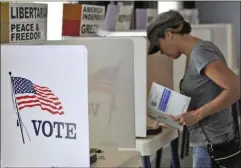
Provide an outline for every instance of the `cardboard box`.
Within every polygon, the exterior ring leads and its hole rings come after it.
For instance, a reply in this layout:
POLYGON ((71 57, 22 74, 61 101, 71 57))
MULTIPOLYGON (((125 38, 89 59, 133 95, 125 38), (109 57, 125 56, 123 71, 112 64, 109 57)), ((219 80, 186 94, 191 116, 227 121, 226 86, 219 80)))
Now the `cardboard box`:
POLYGON ((162 123, 175 128, 182 130, 183 126, 180 125, 171 118, 170 115, 175 116, 177 116, 187 112, 188 107, 190 103, 191 98, 178 93, 170 89, 158 84, 154 82, 153 81, 152 85, 148 99, 148 116, 152 118, 158 120, 162 123))

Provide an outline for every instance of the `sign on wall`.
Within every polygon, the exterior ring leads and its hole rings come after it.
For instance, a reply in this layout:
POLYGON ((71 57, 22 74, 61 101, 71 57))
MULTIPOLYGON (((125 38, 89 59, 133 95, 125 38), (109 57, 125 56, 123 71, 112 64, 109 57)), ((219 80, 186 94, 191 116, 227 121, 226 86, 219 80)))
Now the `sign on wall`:
POLYGON ((1 48, 1 139, 1 159, 3 167, 89 167, 89 134, 88 111, 87 62, 87 49, 83 46, 39 46, 13 45, 15 46, 2 45, 1 48))
POLYGON ((132 14, 133 9, 133 5, 120 5, 119 9, 119 13, 116 19, 117 19, 115 29, 117 31, 126 31, 130 29, 132 14))
POLYGON ((3 3, 1 11, 2 18, 1 19, 1 27, 3 27, 4 28, 0 31, 3 35, 1 38, 1 42, 6 43, 16 43, 25 42, 42 41, 46 40, 47 30, 47 5, 45 4, 29 3, 3 3))
POLYGON ((74 4, 64 4, 63 13, 63 28, 62 35, 65 36, 95 36, 98 29, 98 28, 102 28, 104 27, 105 13, 105 7, 103 6, 90 5, 74 4))
POLYGON ((187 22, 191 24, 199 24, 199 13, 198 9, 182 9, 179 11, 187 22))
POLYGON ((148 25, 158 13, 156 9, 147 8, 147 9, 138 8, 137 10, 136 8, 136 28, 139 29, 146 29, 148 25))
POLYGON ((81 35, 91 35, 95 34, 98 29, 98 28, 103 27, 105 16, 105 8, 101 6, 97 6, 83 5, 82 8, 82 14, 81 31, 81 35))
POLYGON ((153 19, 153 18, 157 16, 158 14, 158 13, 156 9, 147 8, 149 9, 146 9, 147 22, 146 25, 147 27, 148 25, 153 19))
POLYGON ((117 19, 116 19, 119 13, 119 6, 117 5, 112 4, 108 4, 105 18, 104 26, 104 30, 109 31, 115 31, 115 27, 116 25, 117 19))

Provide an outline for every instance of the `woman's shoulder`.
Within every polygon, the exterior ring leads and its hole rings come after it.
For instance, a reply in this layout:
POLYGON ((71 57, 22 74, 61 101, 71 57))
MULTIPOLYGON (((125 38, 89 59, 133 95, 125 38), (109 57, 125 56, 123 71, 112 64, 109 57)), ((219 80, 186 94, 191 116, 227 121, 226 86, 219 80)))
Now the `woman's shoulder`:
POLYGON ((190 61, 192 65, 196 68, 199 73, 201 73, 204 68, 210 63, 215 60, 221 60, 225 62, 226 63, 225 57, 224 56, 220 50, 213 42, 207 41, 200 41, 198 45, 192 50, 191 55, 190 61))
POLYGON ((224 58, 222 51, 212 42, 211 41, 207 41, 201 40, 196 46, 195 48, 194 46, 192 53, 190 54, 196 55, 198 54, 202 56, 206 56, 208 54, 213 54, 219 57, 224 58))

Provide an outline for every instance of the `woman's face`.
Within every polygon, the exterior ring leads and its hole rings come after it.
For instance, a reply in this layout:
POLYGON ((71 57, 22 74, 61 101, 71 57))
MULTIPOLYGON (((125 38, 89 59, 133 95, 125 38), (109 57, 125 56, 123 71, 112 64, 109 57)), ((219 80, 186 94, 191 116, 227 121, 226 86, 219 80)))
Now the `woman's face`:
POLYGON ((178 46, 180 45, 178 45, 178 41, 175 37, 175 33, 174 35, 172 32, 166 32, 165 37, 166 38, 161 38, 160 41, 160 51, 163 55, 164 54, 173 59, 176 59, 180 57, 181 55, 181 53, 178 46))

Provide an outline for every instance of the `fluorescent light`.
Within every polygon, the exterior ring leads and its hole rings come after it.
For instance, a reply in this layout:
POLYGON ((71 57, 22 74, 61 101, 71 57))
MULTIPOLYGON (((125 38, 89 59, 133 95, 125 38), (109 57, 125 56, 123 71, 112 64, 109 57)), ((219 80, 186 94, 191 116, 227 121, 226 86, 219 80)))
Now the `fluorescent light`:
POLYGON ((172 9, 174 10, 178 10, 181 6, 181 3, 183 2, 175 1, 170 2, 164 1, 165 2, 161 1, 158 1, 158 14, 164 12, 165 12, 172 9))
POLYGON ((37 3, 41 3, 48 4, 48 8, 47 25, 47 40, 61 40, 62 38, 62 28, 63 8, 63 4, 66 2, 45 2, 41 1, 43 2, 34 2, 37 3))
POLYGON ((119 31, 115 32, 117 31, 112 32, 99 29, 97 32, 97 35, 101 37, 146 37, 146 31, 144 30, 140 30, 126 31, 120 32, 122 31, 117 32, 119 31))

